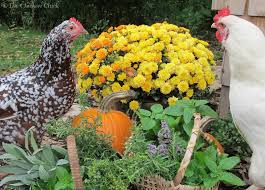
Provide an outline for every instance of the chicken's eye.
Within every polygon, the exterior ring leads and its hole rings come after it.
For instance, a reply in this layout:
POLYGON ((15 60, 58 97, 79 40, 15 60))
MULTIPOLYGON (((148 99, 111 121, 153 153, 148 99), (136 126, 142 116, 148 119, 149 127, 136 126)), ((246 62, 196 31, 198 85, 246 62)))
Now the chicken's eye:
POLYGON ((70 26, 70 30, 73 30, 73 26, 70 26))

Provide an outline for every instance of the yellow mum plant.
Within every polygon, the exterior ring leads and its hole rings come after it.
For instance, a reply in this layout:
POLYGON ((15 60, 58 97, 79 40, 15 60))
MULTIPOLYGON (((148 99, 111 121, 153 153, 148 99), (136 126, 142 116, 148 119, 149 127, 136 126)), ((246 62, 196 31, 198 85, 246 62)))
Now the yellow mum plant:
MULTIPOLYGON (((205 91, 215 80, 215 76, 210 66, 215 63, 213 53, 207 48, 208 43, 191 36, 188 29, 164 22, 165 23, 157 23, 150 26, 144 25, 137 26, 135 25, 122 25, 115 28, 112 27, 106 32, 101 33, 96 39, 91 39, 82 50, 77 53, 77 57, 76 70, 78 74, 78 86, 81 93, 91 89, 93 95, 98 101, 109 94, 114 92, 132 89, 139 92, 138 100, 142 100, 147 97, 152 97, 156 100, 162 100, 171 104, 182 98, 187 99, 191 98, 198 92, 205 91)), ((135 110, 138 107, 136 102, 132 102, 131 105, 135 110)))

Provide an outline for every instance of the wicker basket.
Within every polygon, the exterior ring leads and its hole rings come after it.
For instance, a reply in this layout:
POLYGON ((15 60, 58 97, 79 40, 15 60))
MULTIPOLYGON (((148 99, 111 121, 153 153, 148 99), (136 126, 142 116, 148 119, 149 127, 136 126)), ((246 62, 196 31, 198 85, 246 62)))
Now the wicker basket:
MULTIPOLYGON (((173 181, 167 181, 159 176, 147 176, 141 179, 136 185, 138 190, 218 190, 219 185, 214 186, 216 187, 206 189, 206 188, 199 187, 194 186, 182 185, 180 184, 184 176, 186 169, 190 162, 196 142, 197 138, 199 135, 202 129, 204 129, 207 124, 214 120, 212 118, 206 117, 201 120, 200 114, 195 114, 194 126, 192 132, 184 157, 182 161, 179 169, 176 176, 173 181)), ((75 185, 75 190, 84 190, 82 179, 80 173, 80 168, 76 149, 75 138, 73 135, 67 137, 67 143, 70 165, 71 169, 73 178, 75 185)))

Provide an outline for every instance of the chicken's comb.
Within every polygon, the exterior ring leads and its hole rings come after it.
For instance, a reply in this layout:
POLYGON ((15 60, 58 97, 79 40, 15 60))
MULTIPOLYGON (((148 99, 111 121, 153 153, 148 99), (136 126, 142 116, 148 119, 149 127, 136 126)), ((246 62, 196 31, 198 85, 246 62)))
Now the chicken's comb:
POLYGON ((80 27, 83 28, 83 25, 75 18, 73 17, 69 19, 71 21, 75 23, 80 27))
POLYGON ((224 8, 218 11, 218 13, 214 16, 213 20, 215 21, 213 22, 217 22, 221 17, 229 16, 230 14, 230 9, 227 7, 224 8))

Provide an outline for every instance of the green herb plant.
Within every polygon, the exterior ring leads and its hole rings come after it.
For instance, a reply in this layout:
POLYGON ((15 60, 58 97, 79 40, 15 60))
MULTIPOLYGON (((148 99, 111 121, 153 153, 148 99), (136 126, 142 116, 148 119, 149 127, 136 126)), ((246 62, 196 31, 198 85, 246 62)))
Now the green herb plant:
POLYGON ((198 151, 194 153, 194 157, 191 161, 185 173, 185 184, 192 185, 198 185, 203 186, 207 188, 210 188, 216 185, 220 182, 223 182, 230 185, 240 186, 244 186, 245 184, 241 179, 232 173, 227 171, 234 169, 233 168, 240 162, 240 158, 235 156, 230 157, 226 154, 219 156, 215 147, 211 146, 204 151, 198 151))
POLYGON ((252 153, 252 152, 249 146, 236 127, 233 122, 231 116, 227 118, 229 119, 222 119, 220 118, 210 124, 208 129, 211 134, 220 142, 228 154, 237 155, 246 160, 251 157, 252 153))
MULTIPOLYGON (((6 177, 2 179, 0 183, 0 187, 4 185, 14 188, 23 189, 36 186, 39 182, 46 185, 46 187, 56 185, 57 181, 53 181, 56 175, 58 168, 69 168, 69 162, 67 157, 67 153, 66 149, 58 146, 52 145, 45 145, 39 148, 34 138, 32 128, 26 133, 25 140, 25 146, 26 150, 24 150, 20 147, 14 144, 9 144, 3 143, 3 148, 6 153, 0 156, 0 160, 7 164, 0 167, 0 172, 11 174, 6 177)), ((50 188, 50 189, 54 189, 54 186, 50 188)), ((63 180, 58 178, 57 178, 57 180, 63 180)), ((44 188, 45 190, 49 188, 44 188)))
POLYGON ((37 181, 36 184, 31 187, 32 190, 74 190, 74 185, 71 173, 66 168, 62 167, 57 167, 55 171, 55 177, 53 178, 49 178, 47 183, 41 180, 37 181))
POLYGON ((156 134, 160 128, 160 121, 165 120, 172 129, 178 130, 182 127, 188 136, 190 136, 193 125, 193 114, 196 112, 200 113, 203 116, 207 115, 216 118, 218 115, 211 107, 207 105, 208 101, 204 100, 179 100, 175 105, 171 106, 164 109, 162 105, 158 104, 151 105, 150 111, 145 109, 139 109, 136 114, 139 116, 142 126, 145 131, 151 131, 156 134))

